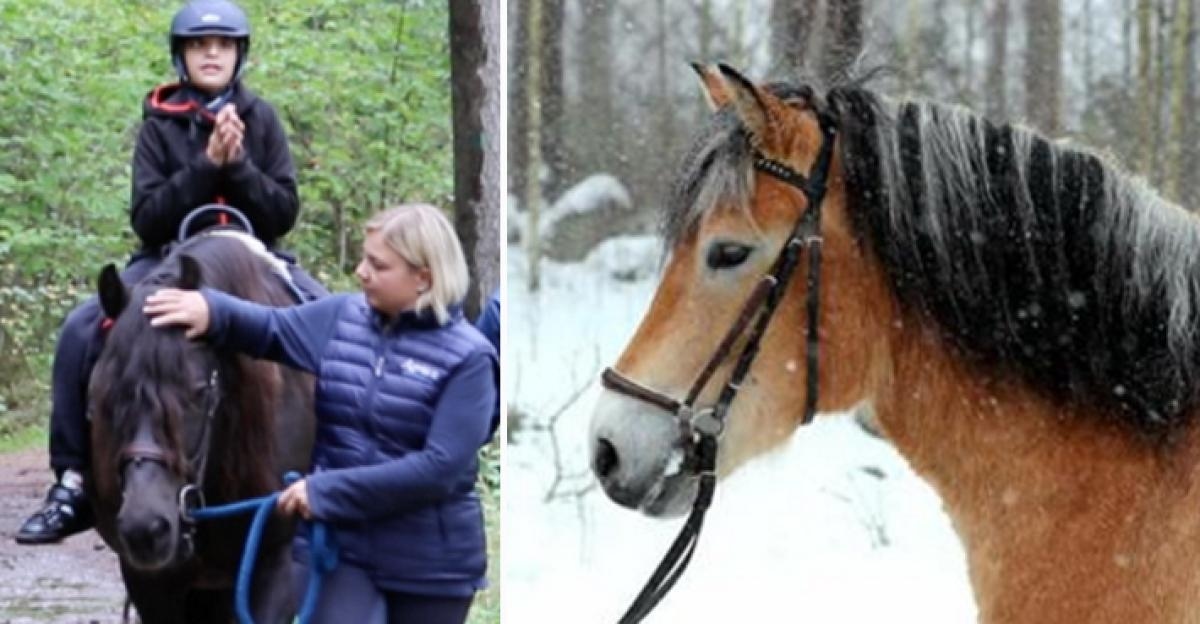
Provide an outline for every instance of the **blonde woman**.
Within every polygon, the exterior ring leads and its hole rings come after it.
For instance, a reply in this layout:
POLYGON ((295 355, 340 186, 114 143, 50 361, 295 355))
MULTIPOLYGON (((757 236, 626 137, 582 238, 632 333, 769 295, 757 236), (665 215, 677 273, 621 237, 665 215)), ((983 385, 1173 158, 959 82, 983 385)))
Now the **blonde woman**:
MULTIPOLYGON (((311 474, 289 487, 280 497, 279 510, 330 523, 340 547, 339 565, 324 584, 315 621, 456 624, 465 621, 474 593, 485 585, 486 551, 481 507, 476 493, 477 451, 492 435, 498 376, 497 354, 487 340, 462 317, 459 307, 469 280, 460 244, 446 217, 433 206, 414 204, 389 209, 367 222, 362 260, 356 270, 362 294, 342 294, 293 308, 266 308, 213 291, 161 290, 147 299, 145 309, 155 326, 185 326, 188 335, 317 374, 317 432, 311 474)), ((307 562, 306 539, 298 536, 297 560, 307 562)))

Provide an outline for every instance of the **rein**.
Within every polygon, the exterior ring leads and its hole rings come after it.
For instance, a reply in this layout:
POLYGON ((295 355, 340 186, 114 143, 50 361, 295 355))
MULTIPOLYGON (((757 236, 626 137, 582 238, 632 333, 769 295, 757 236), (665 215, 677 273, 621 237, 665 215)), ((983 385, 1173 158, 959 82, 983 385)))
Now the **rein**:
MULTIPOLYGON (((243 551, 235 586, 235 610, 240 624, 254 624, 250 610, 250 587, 257 556, 266 524, 277 503, 280 492, 223 505, 201 508, 190 513, 195 521, 236 516, 254 511, 254 515, 243 551)), ((309 582, 306 594, 296 620, 300 624, 309 622, 315 609, 324 575, 337 566, 338 551, 325 523, 313 521, 311 525, 309 582)), ((284 478, 285 485, 290 485, 300 478, 299 474, 290 471, 284 478)))
POLYGON ((800 190, 808 204, 773 264, 771 271, 762 277, 744 303, 736 319, 724 336, 682 400, 653 389, 609 367, 601 374, 602 385, 610 390, 653 405, 668 412, 678 421, 687 459, 684 465, 699 477, 698 490, 690 513, 683 527, 645 585, 620 619, 618 624, 635 624, 649 614, 676 583, 691 561, 704 520, 715 490, 718 440, 725 428, 728 411, 759 351, 761 340, 790 283, 803 251, 807 250, 808 262, 806 307, 807 320, 806 347, 806 397, 802 426, 811 422, 815 415, 818 395, 819 338, 817 333, 820 304, 820 269, 822 244, 821 213, 836 131, 834 121, 818 112, 823 143, 808 178, 786 165, 755 151, 754 168, 800 190), (749 327, 746 342, 714 406, 697 410, 695 404, 700 394, 749 327))
MULTIPOLYGON (((254 568, 267 522, 277 503, 280 492, 217 506, 207 506, 203 492, 215 413, 221 401, 218 370, 214 368, 206 385, 206 401, 204 421, 200 439, 188 457, 188 467, 195 466, 193 480, 180 488, 178 495, 179 512, 183 528, 183 546, 189 556, 194 550, 195 536, 198 521, 231 517, 254 512, 239 567, 235 587, 235 610, 240 624, 254 624, 250 610, 250 587, 254 568)), ((313 522, 310 547, 310 566, 308 590, 297 617, 299 624, 308 623, 314 611, 324 575, 337 565, 337 549, 324 522, 313 522)), ((152 444, 134 442, 121 451, 122 470, 127 463, 149 461, 171 466, 175 454, 152 444)), ((290 485, 301 477, 296 473, 291 472, 284 476, 285 484, 290 485)))

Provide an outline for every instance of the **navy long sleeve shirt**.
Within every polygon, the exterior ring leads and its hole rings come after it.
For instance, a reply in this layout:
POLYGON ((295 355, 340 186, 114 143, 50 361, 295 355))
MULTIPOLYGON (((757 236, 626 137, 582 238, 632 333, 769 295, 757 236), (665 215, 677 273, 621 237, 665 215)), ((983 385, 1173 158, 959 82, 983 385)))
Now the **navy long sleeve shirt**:
MULTIPOLYGON (((494 364, 490 354, 476 351, 453 370, 436 402, 424 447, 383 463, 323 471, 308 476, 309 505, 315 519, 334 522, 364 520, 404 511, 452 495, 451 488, 463 470, 474 466, 477 450, 490 436, 490 422, 479 414, 491 414, 497 399, 494 364)), ((320 376, 323 353, 335 333, 338 317, 346 308, 347 295, 337 295, 295 307, 273 308, 246 301, 206 288, 202 292, 210 307, 209 340, 218 345, 232 348, 253 356, 273 360, 320 376)))

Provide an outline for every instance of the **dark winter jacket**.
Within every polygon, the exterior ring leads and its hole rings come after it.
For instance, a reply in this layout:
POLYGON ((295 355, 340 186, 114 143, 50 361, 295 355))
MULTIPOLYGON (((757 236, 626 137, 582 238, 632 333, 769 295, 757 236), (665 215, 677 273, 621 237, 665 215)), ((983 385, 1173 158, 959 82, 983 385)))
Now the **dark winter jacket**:
MULTIPOLYGON (((248 303, 218 292, 204 290, 210 309, 209 340, 260 357, 270 358, 317 374, 317 432, 307 489, 313 518, 332 523, 342 559, 366 570, 382 589, 431 595, 468 596, 485 585, 486 547, 481 505, 475 487, 478 472, 477 451, 489 439, 498 383, 498 357, 488 341, 456 311, 451 321, 440 326, 433 315, 406 313, 385 324, 360 295, 340 295, 293 308, 270 308, 248 303)), ((297 557, 306 561, 305 542, 300 537, 297 557)))
POLYGON ((131 216, 132 227, 140 239, 144 251, 155 252, 175 238, 184 216, 195 207, 210 203, 225 203, 242 211, 247 215, 258 238, 270 246, 292 228, 297 218, 299 207, 294 167, 284 130, 273 108, 240 83, 234 85, 230 98, 245 126, 243 144, 245 156, 241 161, 218 167, 207 158, 206 149, 215 117, 186 89, 177 83, 159 86, 145 99, 143 120, 133 158, 131 216))

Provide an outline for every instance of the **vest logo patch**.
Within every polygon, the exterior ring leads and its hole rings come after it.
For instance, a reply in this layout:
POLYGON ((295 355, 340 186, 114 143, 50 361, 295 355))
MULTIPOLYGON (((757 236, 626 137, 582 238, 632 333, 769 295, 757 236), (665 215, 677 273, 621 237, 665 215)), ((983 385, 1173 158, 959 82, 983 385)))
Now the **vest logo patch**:
POLYGON ((442 375, 441 371, 431 365, 416 360, 412 358, 405 358, 400 364, 401 370, 408 374, 426 378, 432 381, 438 381, 442 375))

